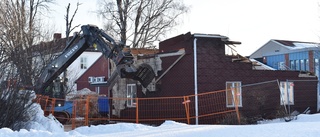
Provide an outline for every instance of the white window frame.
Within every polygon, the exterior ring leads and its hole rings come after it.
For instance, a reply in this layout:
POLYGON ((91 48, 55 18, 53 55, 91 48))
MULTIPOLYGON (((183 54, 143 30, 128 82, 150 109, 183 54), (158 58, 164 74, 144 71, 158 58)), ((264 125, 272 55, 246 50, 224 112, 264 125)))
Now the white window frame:
POLYGON ((242 93, 241 82, 239 81, 227 81, 226 84, 226 106, 229 107, 235 107, 235 100, 234 95, 237 94, 237 97, 236 95, 238 102, 238 107, 242 107, 242 93), (231 100, 227 98, 231 95, 232 97, 232 99, 231 100), (230 101, 232 102, 229 102, 230 101))
POLYGON ((80 57, 80 69, 87 69, 88 68, 87 57, 80 57))
POLYGON ((293 82, 281 81, 280 84, 280 105, 294 105, 294 84, 293 82), (289 101, 288 99, 289 97, 289 101), (287 88, 288 87, 290 88, 287 88))
POLYGON ((127 99, 126 103, 127 107, 136 107, 137 90, 136 84, 127 84, 127 99))

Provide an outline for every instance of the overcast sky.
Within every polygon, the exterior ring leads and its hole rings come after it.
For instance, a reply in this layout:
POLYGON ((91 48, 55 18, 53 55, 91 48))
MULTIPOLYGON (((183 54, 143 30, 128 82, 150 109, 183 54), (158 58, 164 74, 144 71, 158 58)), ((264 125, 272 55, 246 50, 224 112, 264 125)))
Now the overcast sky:
MULTIPOLYGON (((320 12, 319 0, 184 0, 186 5, 190 6, 190 12, 183 17, 183 24, 175 28, 171 33, 167 35, 168 38, 189 32, 195 33, 218 34, 228 36, 231 40, 243 42, 236 47, 239 54, 248 56, 271 39, 289 40, 311 42, 320 42, 320 12)), ((94 24, 100 27, 102 26, 102 22, 94 12, 97 8, 96 0, 56 0, 56 4, 52 6, 52 22, 54 22, 58 32, 64 33, 65 27, 64 17, 67 4, 70 2, 72 7, 71 11, 75 8, 78 1, 83 4, 79 7, 79 11, 74 21, 74 25, 81 24, 81 25, 90 24, 94 24)))

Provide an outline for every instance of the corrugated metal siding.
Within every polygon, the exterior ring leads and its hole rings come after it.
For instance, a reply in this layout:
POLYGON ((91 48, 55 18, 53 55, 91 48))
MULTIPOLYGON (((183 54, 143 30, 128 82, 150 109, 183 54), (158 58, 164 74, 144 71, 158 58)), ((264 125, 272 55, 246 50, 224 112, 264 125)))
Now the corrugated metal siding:
POLYGON ((279 62, 285 62, 285 55, 284 54, 282 55, 275 55, 266 57, 267 59, 267 65, 278 70, 279 70, 279 62))
MULTIPOLYGON (((286 63, 285 54, 281 54, 283 55, 274 55, 265 57, 267 58, 267 65, 278 70, 280 70, 279 66, 279 62, 283 62, 286 63)), ((288 62, 289 61, 287 64, 287 67, 291 66, 290 65, 290 60, 294 60, 309 59, 310 61, 308 51, 302 51, 304 52, 300 52, 290 53, 288 54, 289 56, 288 62)), ((295 69, 297 68, 292 68, 295 69)))
POLYGON ((320 58, 320 51, 313 51, 313 57, 316 58, 320 58))
POLYGON ((308 59, 308 51, 305 51, 301 52, 289 53, 289 60, 297 60, 304 59, 308 59))

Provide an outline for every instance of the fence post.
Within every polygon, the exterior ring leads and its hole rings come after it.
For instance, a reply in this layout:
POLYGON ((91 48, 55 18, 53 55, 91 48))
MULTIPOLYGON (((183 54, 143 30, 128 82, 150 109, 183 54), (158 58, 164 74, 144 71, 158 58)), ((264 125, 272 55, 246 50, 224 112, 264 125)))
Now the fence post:
POLYGON ((239 110, 238 105, 238 93, 239 95, 238 91, 235 90, 235 87, 232 87, 231 89, 233 92, 235 104, 234 102, 235 106, 235 108, 238 122, 239 125, 241 123, 240 118, 239 110))
POLYGON ((184 102, 181 104, 184 104, 186 113, 187 123, 190 124, 190 119, 189 106, 190 101, 188 96, 184 96, 184 102))
POLYGON ((55 107, 56 98, 52 98, 51 107, 51 114, 54 115, 54 111, 55 107))
POLYGON ((139 123, 139 105, 138 100, 140 99, 136 98, 135 97, 136 103, 136 123, 139 123))
POLYGON ((289 86, 289 81, 287 78, 286 82, 286 86, 287 98, 288 111, 288 115, 290 118, 290 112, 291 114, 290 110, 291 112, 290 107, 290 95, 288 94, 290 94, 289 90, 290 84, 289 86))
POLYGON ((40 104, 40 97, 37 93, 36 96, 36 103, 40 104))
POLYGON ((86 113, 85 118, 85 126, 88 126, 89 124, 88 120, 89 122, 88 118, 89 120, 89 108, 90 100, 90 96, 87 96, 86 103, 86 108, 85 111, 86 111, 85 115, 86 113))
POLYGON ((76 111, 77 103, 75 99, 73 102, 73 109, 72 107, 73 112, 72 115, 73 113, 72 118, 72 129, 75 129, 76 125, 75 126, 76 122, 76 111))
POLYGON ((45 101, 45 105, 43 109, 45 112, 48 104, 48 97, 47 95, 45 101))

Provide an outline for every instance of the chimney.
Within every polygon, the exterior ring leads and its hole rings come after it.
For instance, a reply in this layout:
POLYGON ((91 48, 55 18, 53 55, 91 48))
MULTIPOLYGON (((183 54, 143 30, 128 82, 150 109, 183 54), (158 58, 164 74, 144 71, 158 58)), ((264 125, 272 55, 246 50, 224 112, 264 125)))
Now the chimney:
POLYGON ((54 33, 53 38, 55 40, 61 39, 61 33, 54 33))

